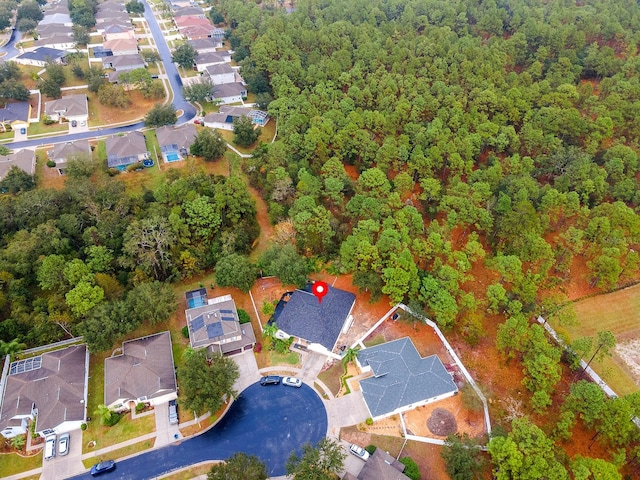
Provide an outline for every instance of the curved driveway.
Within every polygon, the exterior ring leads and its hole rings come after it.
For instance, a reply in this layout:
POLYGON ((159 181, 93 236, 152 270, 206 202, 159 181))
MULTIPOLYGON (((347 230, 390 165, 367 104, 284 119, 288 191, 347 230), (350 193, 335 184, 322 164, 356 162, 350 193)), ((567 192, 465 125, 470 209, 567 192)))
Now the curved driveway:
MULTIPOLYGON (((173 104, 176 109, 184 111, 177 122, 177 126, 189 122, 196 114, 196 108, 182 96, 182 82, 176 67, 171 58, 171 53, 157 21, 146 0, 142 0, 145 6, 144 15, 154 39, 165 69, 168 80, 173 93, 173 104)), ((48 144, 65 142, 123 133, 144 128, 144 122, 137 122, 133 124, 115 127, 109 127, 98 130, 44 137, 24 141, 5 143, 8 148, 15 149, 37 147, 48 144)), ((15 52, 14 44, 16 40, 13 35, 11 39, 1 50, 6 48, 9 54, 12 48, 15 52)), ((15 35, 19 38, 19 32, 14 30, 15 35)))
MULTIPOLYGON (((308 442, 314 444, 327 435, 327 416, 322 400, 312 388, 305 384, 300 388, 292 388, 281 385, 265 386, 255 383, 244 390, 220 422, 204 434, 118 462, 116 470, 101 477, 107 479, 124 479, 141 480, 154 478, 171 471, 208 460, 224 460, 237 451, 258 456, 267 466, 270 477, 284 475, 286 462, 291 452, 295 450, 300 454, 302 445, 308 442)), ((89 473, 72 478, 77 479, 92 478, 89 473)))

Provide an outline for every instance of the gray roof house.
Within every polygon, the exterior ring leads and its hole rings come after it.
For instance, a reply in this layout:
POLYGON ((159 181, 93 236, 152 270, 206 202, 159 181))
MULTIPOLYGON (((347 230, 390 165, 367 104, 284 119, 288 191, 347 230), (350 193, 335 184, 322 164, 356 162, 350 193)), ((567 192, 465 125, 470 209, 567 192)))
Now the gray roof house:
POLYGON ((382 448, 377 448, 364 465, 357 477, 357 480, 411 480, 407 476, 402 473, 406 466, 400 462, 386 452, 382 448))
POLYGON ((34 174, 36 159, 34 150, 23 149, 5 156, 6 155, 0 155, 0 180, 2 180, 10 170, 12 166, 16 166, 30 175, 34 174))
POLYGON ((66 51, 47 47, 39 47, 33 50, 23 53, 14 58, 15 62, 26 65, 39 66, 44 67, 48 61, 63 64, 67 55, 66 51))
POLYGON ((116 411, 131 410, 138 402, 147 402, 153 405, 159 405, 177 398, 177 388, 170 333, 167 331, 152 335, 123 342, 121 354, 106 358, 104 366, 104 404, 116 411))
POLYGON ((234 83, 215 85, 212 95, 214 99, 218 100, 222 104, 237 103, 241 103, 247 95, 246 87, 242 83, 236 82, 234 83))
POLYGON ((267 113, 263 111, 245 107, 225 106, 224 105, 219 107, 219 112, 213 112, 206 115, 203 119, 203 124, 208 127, 212 128, 216 128, 233 131, 233 124, 234 120, 242 118, 244 116, 250 118, 253 124, 261 127, 267 124, 269 120, 269 117, 267 113))
POLYGON ((222 42, 218 40, 211 38, 205 38, 201 39, 190 40, 186 43, 188 43, 197 50, 199 54, 211 52, 215 52, 217 49, 222 47, 222 42))
POLYGON ((190 343, 192 348, 207 348, 213 352, 217 352, 227 355, 235 354, 252 348, 255 343, 255 335, 250 323, 240 324, 237 309, 231 295, 226 295, 208 299, 205 287, 185 293, 188 308, 185 312, 189 334, 190 343))
POLYGON ((144 135, 138 131, 133 131, 123 136, 113 136, 109 137, 105 140, 108 167, 123 169, 128 165, 140 162, 146 157, 147 153, 144 135))
POLYGON ((68 121, 75 120, 88 120, 88 103, 86 94, 73 94, 64 96, 62 98, 45 102, 44 107, 44 113, 50 117, 53 121, 58 121, 65 117, 68 121))
POLYGON ((295 290, 281 309, 277 310, 273 318, 279 330, 289 335, 300 339, 300 343, 323 353, 330 352, 334 350, 338 338, 355 304, 356 296, 349 292, 329 286, 328 292, 323 298, 321 303, 310 291, 300 290, 295 290))
POLYGON ((48 158, 56 163, 56 167, 61 175, 64 173, 64 168, 68 159, 77 156, 91 156, 91 148, 87 139, 80 140, 58 143, 54 144, 53 149, 46 152, 48 157, 48 158))
POLYGON ((457 386, 436 354, 422 359, 409 337, 400 339, 367 348, 358 352, 357 359, 363 372, 372 371, 374 376, 359 381, 371 417, 375 420, 413 409, 420 406, 455 395, 458 391, 457 386))
POLYGON ((28 123, 30 112, 30 106, 29 102, 24 101, 22 102, 18 102, 6 103, 4 107, 0 108, 0 123, 11 123, 15 121, 20 121, 28 123))
POLYGON ((86 419, 87 386, 89 357, 86 345, 77 345, 45 353, 39 356, 13 362, 8 369, 7 376, 2 379, 5 386, 0 411, 0 433, 8 439, 26 432, 26 423, 28 419, 36 419, 36 431, 42 435, 67 432, 79 428, 86 419))
POLYGON ((145 67, 144 59, 138 54, 126 54, 124 55, 110 56, 102 58, 103 68, 111 68, 117 71, 128 71, 145 67))
POLYGON ((183 158, 188 154, 190 147, 193 143, 197 135, 195 125, 188 123, 180 126, 164 126, 156 129, 156 134, 159 145, 165 161, 167 160, 167 155, 174 154, 168 161, 176 161, 175 155, 183 158))
POLYGON ((199 53, 194 60, 194 65, 197 71, 203 72, 206 67, 212 65, 218 65, 226 63, 227 60, 221 55, 215 52, 206 52, 204 53, 199 53))

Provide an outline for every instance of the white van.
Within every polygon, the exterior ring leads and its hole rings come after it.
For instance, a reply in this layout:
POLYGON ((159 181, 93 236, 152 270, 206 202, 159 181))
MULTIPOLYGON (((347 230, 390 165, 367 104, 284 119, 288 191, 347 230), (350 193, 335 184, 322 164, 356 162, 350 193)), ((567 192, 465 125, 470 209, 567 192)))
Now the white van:
POLYGON ((47 460, 51 459, 51 458, 55 457, 55 452, 56 452, 55 448, 56 444, 56 436, 54 435, 50 435, 52 436, 47 436, 45 440, 45 448, 44 459, 47 460))

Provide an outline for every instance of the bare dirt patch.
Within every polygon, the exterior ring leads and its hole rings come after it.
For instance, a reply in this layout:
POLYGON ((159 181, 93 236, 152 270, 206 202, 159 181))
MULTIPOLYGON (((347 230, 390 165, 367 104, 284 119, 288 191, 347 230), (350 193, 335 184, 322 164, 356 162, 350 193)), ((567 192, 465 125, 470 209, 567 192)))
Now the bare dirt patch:
POLYGON ((636 383, 640 386, 640 339, 635 339, 619 343, 615 348, 615 352, 627 366, 633 377, 636 383))
POLYGON ((447 436, 456 433, 458 429, 457 423, 454 415, 449 411, 443 408, 436 408, 426 422, 427 427, 432 434, 440 436, 447 436))

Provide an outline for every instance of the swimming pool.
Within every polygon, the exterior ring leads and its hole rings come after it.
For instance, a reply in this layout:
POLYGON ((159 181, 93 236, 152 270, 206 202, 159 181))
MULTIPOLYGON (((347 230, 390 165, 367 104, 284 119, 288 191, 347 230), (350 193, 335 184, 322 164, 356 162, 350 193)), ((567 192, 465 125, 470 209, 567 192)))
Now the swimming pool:
POLYGON ((189 308, 193 308, 205 305, 205 300, 201 297, 196 297, 188 300, 189 308))
POLYGON ((180 156, 175 152, 171 152, 166 154, 166 161, 168 162, 172 162, 180 160, 180 156))

